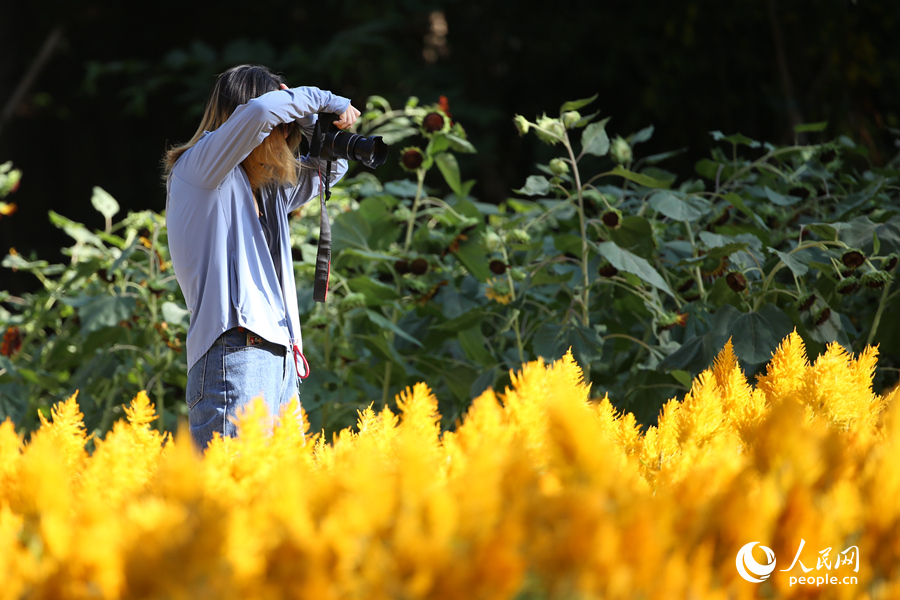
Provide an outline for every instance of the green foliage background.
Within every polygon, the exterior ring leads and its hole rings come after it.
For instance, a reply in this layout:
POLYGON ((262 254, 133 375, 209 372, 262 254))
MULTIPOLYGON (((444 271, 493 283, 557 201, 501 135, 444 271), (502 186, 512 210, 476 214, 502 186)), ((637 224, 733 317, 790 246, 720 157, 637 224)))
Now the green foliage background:
MULTIPOLYGON (((652 424, 665 400, 681 394, 729 338, 749 374, 763 366, 781 339, 797 328, 813 355, 833 340, 856 352, 869 343, 882 345, 880 383, 896 381, 896 323, 887 317, 897 306, 894 273, 900 251, 900 155, 883 167, 865 166, 867 151, 849 138, 779 146, 713 131, 717 146, 686 175, 664 168, 680 151, 640 156, 639 149, 654 136, 654 127, 610 135, 593 97, 569 102, 533 120, 518 114, 513 120, 521 135, 535 135, 555 153, 500 205, 482 203, 470 194, 475 182, 463 179, 456 156, 477 153, 460 123, 453 123, 438 105, 420 106, 414 98, 396 110, 380 96, 371 98, 358 128, 363 135, 385 135, 408 176, 386 182, 367 170, 342 182, 328 206, 333 226, 332 289, 326 304, 311 301, 318 207, 313 202, 290 222, 305 342, 314 373, 302 386, 302 399, 316 429, 333 431, 353 423, 360 408, 390 404, 400 390, 419 381, 429 382, 441 400, 445 427, 453 427, 479 392, 508 384, 509 371, 533 359, 554 360, 571 348, 597 395, 608 394, 615 405, 652 424), (441 173, 441 187, 425 185, 430 171, 441 173)), ((0 294, 0 326, 19 340, 0 355, 0 418, 10 416, 27 432, 53 402, 78 390, 88 426, 102 434, 137 390, 150 389, 161 413, 160 428, 173 429, 185 412, 183 347, 188 317, 169 262, 163 216, 146 210, 113 222, 121 207, 103 188, 94 188, 92 202, 107 224, 98 231, 53 212, 49 219, 76 243, 67 250, 68 264, 51 264, 10 253, 2 266, 36 275, 44 289, 21 298, 0 294)), ((822 137, 826 123, 798 125, 796 135, 822 137)))

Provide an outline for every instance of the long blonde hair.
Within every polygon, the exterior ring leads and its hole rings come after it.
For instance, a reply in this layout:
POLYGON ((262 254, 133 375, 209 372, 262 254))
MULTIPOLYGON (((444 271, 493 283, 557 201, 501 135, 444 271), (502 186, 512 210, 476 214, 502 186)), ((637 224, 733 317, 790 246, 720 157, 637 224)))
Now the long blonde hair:
MULTIPOLYGON (((167 178, 180 156, 198 142, 207 131, 215 131, 228 119, 237 107, 265 93, 279 89, 284 79, 266 67, 257 65, 238 65, 219 75, 207 104, 198 129, 187 143, 171 147, 163 157, 163 179, 167 178)), ((295 185, 298 178, 297 152, 302 138, 302 131, 294 122, 277 126, 260 145, 255 148, 241 164, 254 190, 258 190, 270 184, 295 185)))

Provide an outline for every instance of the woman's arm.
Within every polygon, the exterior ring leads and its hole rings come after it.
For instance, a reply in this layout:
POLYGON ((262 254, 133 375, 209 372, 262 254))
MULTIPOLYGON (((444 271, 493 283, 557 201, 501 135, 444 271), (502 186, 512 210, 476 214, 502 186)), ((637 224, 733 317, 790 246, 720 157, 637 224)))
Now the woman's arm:
POLYGON ((269 134, 278 124, 296 121, 319 112, 344 113, 350 108, 350 100, 314 87, 300 87, 269 92, 238 107, 225 123, 216 130, 207 134, 180 158, 176 166, 179 177, 196 186, 208 189, 218 187, 233 169, 243 161, 269 134))

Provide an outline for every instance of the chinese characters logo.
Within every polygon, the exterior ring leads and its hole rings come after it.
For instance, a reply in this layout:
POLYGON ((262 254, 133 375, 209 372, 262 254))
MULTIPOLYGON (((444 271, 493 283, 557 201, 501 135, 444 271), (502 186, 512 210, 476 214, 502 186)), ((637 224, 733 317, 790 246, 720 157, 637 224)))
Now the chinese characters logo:
MULTIPOLYGON (((831 556, 832 547, 827 548, 818 552, 815 565, 817 573, 813 575, 790 576, 789 583, 792 587, 795 583, 806 584, 814 584, 818 586, 824 584, 857 584, 857 577, 853 576, 840 577, 836 574, 827 573, 828 571, 837 570, 845 565, 853 567, 853 572, 859 572, 859 550, 857 546, 851 546, 841 552, 831 556)), ((751 542, 741 547, 736 556, 736 565, 738 572, 742 578, 751 583, 760 583, 769 578, 775 569, 776 561, 774 553, 770 548, 760 545, 759 547, 765 554, 767 563, 761 564, 755 560, 752 554, 752 549, 760 542, 751 542)), ((798 549, 790 566, 778 572, 791 572, 798 564, 804 575, 813 570, 812 566, 808 567, 801 561, 801 554, 805 545, 805 540, 801 539, 798 549)))

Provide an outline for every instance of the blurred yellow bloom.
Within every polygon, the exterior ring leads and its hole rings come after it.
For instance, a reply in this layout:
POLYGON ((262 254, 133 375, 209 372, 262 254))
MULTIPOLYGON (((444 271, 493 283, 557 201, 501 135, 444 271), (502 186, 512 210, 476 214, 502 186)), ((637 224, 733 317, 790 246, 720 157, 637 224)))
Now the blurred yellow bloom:
POLYGON ((356 429, 340 431, 330 442, 309 432, 307 419, 296 399, 278 415, 268 415, 261 397, 240 414, 238 438, 217 438, 201 457, 183 428, 174 439, 152 428, 157 416, 148 395, 139 393, 109 434, 87 452, 88 435, 75 396, 58 404, 26 443, 8 420, 0 425, 0 598, 304 598, 327 599, 699 598, 797 597, 811 591, 789 586, 787 574, 776 572, 763 584, 749 584, 737 574, 734 556, 750 540, 765 545, 788 567, 802 537, 809 551, 801 560, 815 568, 819 550, 858 547, 862 560, 857 585, 816 588, 817 598, 896 597, 900 547, 895 542, 900 520, 900 390, 883 397, 871 390, 877 354, 869 348, 856 357, 834 345, 810 364, 797 332, 785 339, 755 387, 747 381, 729 342, 709 369, 698 376, 684 398, 666 402, 655 425, 642 430, 631 413, 618 413, 609 398, 594 399, 571 352, 551 365, 538 361, 523 365, 503 392, 489 390, 476 399, 455 431, 441 432, 437 397, 422 383, 399 394, 396 410, 361 409, 356 429))

